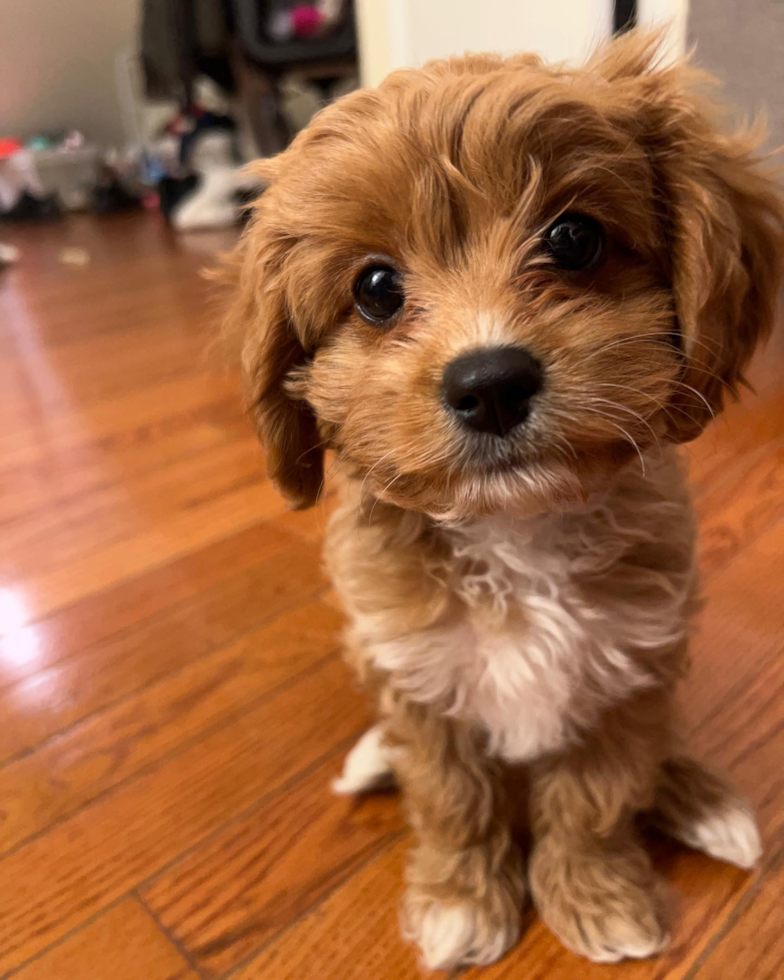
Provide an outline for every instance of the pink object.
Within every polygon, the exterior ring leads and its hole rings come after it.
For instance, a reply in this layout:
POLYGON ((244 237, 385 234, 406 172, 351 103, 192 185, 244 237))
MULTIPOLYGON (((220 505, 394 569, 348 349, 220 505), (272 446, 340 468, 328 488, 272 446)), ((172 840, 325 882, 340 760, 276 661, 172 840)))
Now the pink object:
POLYGON ((23 144, 18 140, 14 138, 0 138, 0 159, 4 159, 10 157, 23 147, 23 144))
POLYGON ((319 10, 314 6, 306 4, 300 4, 292 10, 291 17, 295 36, 300 37, 308 37, 315 33, 323 21, 323 16, 319 10))

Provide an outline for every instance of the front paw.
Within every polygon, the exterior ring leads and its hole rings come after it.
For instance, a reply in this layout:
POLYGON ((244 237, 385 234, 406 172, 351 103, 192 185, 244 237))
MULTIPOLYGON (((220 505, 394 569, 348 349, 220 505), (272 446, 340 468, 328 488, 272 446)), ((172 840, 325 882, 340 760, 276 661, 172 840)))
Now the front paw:
POLYGON ((402 911, 402 927, 405 938, 416 943, 420 950, 425 966, 432 970, 444 970, 467 965, 487 965, 501 958, 518 941, 520 929, 520 910, 509 896, 499 903, 489 895, 482 900, 473 897, 436 898, 417 886, 411 886, 405 895, 402 911))
POLYGON ((530 861, 530 884, 534 899, 544 921, 567 948, 597 963, 617 962, 626 958, 638 959, 652 956, 663 950, 669 943, 669 913, 666 886, 652 871, 646 854, 635 845, 620 853, 592 851, 580 852, 576 847, 566 848, 544 838, 537 846, 530 861))

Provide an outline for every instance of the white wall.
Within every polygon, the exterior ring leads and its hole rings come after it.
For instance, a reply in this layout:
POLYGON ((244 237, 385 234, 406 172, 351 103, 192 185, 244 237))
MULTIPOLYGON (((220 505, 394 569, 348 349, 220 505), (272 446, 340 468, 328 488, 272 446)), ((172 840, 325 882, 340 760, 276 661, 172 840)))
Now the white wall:
POLYGON ((687 27, 689 0, 638 0, 638 22, 641 26, 661 28, 666 28, 665 50, 669 57, 676 58, 685 55, 687 47, 687 27))
POLYGON ((0 0, 0 135, 13 135, 25 138, 43 130, 75 127, 98 143, 121 143, 125 137, 115 79, 115 60, 118 53, 135 49, 140 0, 0 0))
POLYGON ((391 70, 399 67, 420 65, 429 59, 474 51, 493 51, 503 54, 533 50, 550 60, 580 61, 600 40, 610 35, 612 19, 612 0, 357 0, 361 67, 364 84, 375 85, 391 70))
MULTIPOLYGON (((367 85, 376 85, 390 71, 400 67, 416 67, 431 58, 460 54, 469 51, 492 51, 504 54, 533 50, 549 60, 579 62, 602 40, 611 35, 613 0, 357 0, 362 81, 367 85)), ((640 25, 668 26, 666 48, 672 57, 685 51, 687 0, 638 0, 638 13, 640 25)))

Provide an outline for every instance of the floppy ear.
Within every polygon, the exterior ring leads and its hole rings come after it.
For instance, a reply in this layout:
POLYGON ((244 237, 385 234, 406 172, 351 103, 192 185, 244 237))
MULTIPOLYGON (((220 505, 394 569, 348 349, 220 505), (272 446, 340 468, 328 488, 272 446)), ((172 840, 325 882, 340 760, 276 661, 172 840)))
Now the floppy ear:
POLYGON ((784 211, 780 186, 757 153, 765 135, 761 126, 728 136, 716 125, 717 108, 699 92, 716 79, 682 62, 669 66, 657 66, 661 37, 636 35, 614 42, 603 66, 605 76, 626 90, 634 117, 635 136, 646 146, 653 168, 656 198, 670 262, 669 273, 685 364, 670 410, 671 436, 681 442, 693 439, 722 407, 725 394, 735 394, 756 345, 768 337, 773 325, 784 256, 784 211))
MULTIPOLYGON (((288 384, 297 371, 307 365, 308 357, 290 316, 286 294, 287 271, 286 262, 291 242, 273 223, 274 201, 267 190, 258 203, 253 218, 241 241, 229 258, 232 299, 227 319, 229 332, 241 336, 243 373, 249 410, 254 420, 259 438, 266 451, 268 473, 273 483, 292 509, 305 509, 316 503, 323 480, 323 457, 316 418, 307 403, 293 394, 288 384)), ((263 176, 269 176, 270 168, 266 164, 263 176)))
POLYGON ((711 416, 721 411, 725 394, 735 395, 756 346, 768 337, 773 326, 784 255, 784 212, 777 184, 761 170, 755 155, 760 139, 750 132, 725 139, 695 119, 688 133, 685 127, 677 153, 668 154, 661 163, 660 184, 671 201, 668 232, 672 259, 672 285, 686 361, 670 414, 673 438, 684 442, 698 435, 711 416))

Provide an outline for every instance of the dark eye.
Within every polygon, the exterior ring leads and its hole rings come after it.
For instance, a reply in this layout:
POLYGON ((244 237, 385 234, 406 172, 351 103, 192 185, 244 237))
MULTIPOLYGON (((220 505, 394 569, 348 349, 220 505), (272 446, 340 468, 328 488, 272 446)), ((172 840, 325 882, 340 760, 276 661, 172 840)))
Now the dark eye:
POLYGON ((605 243, 605 234, 600 224, 592 218, 578 214, 565 214, 558 218, 545 234, 544 243, 555 264, 560 268, 573 271, 587 269, 595 265, 603 254, 605 243))
POLYGON ((393 268, 383 265, 376 265, 367 268, 361 273, 355 283, 354 294, 358 311, 365 319, 374 324, 380 324, 390 319, 402 308, 405 299, 400 274, 393 268))

